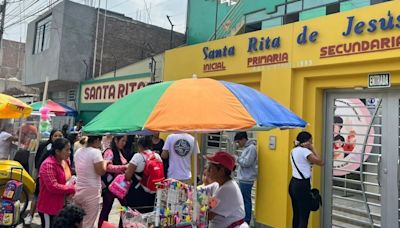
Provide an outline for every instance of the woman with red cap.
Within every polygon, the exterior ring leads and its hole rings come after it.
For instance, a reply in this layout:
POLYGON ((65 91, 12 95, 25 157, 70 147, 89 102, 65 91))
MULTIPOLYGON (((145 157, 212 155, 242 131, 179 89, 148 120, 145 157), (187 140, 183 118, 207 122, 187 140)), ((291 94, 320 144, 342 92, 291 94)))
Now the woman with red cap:
MULTIPOLYGON (((211 180, 218 183, 219 187, 214 190, 212 199, 215 203, 209 211, 209 228, 219 228, 221 227, 234 228, 238 227, 243 228, 248 227, 247 223, 244 221, 245 215, 243 198, 240 191, 239 187, 236 182, 232 179, 231 175, 235 168, 235 158, 230 154, 226 152, 220 151, 211 156, 204 157, 209 161, 208 174, 211 180)), ((210 185, 210 189, 214 187, 214 185, 210 185)))

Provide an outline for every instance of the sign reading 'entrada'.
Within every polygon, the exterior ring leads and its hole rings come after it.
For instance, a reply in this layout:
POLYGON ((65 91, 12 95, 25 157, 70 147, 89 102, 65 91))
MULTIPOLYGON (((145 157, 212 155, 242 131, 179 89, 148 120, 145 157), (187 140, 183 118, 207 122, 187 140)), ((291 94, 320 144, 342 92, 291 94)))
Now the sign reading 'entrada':
MULTIPOLYGON (((367 40, 329 45, 320 47, 320 58, 328 58, 341 56, 383 51, 387 50, 400 49, 400 35, 396 36, 390 36, 377 39, 367 40)), ((285 63, 289 62, 289 54, 286 52, 279 52, 282 42, 280 36, 272 37, 267 36, 263 37, 248 37, 247 52, 251 54, 268 51, 274 52, 255 56, 251 56, 247 58, 247 67, 253 67, 285 63)), ((400 15, 395 15, 389 10, 386 16, 378 18, 373 18, 367 21, 357 20, 354 15, 347 17, 347 24, 344 31, 340 34, 344 37, 348 37, 353 34, 357 35, 361 35, 365 33, 373 33, 379 30, 384 31, 388 31, 396 29, 400 31, 400 15)), ((227 68, 222 58, 233 57, 235 54, 235 46, 225 46, 221 48, 211 49, 208 47, 203 47, 204 60, 214 61, 211 63, 205 63, 203 66, 203 72, 225 71, 227 68)), ((318 40, 319 32, 310 30, 308 26, 303 26, 302 31, 300 31, 296 38, 297 45, 305 45, 308 43, 314 43, 318 40)))

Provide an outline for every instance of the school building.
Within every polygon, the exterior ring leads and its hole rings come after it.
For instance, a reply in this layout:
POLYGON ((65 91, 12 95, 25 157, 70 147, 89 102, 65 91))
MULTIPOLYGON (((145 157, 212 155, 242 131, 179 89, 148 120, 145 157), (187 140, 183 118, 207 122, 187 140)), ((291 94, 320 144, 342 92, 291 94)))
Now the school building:
MULTIPOLYGON (((199 78, 204 77, 244 84, 260 91, 286 106, 309 123, 306 130, 313 134, 315 146, 324 158, 326 164, 323 168, 313 167, 312 186, 320 189, 323 199, 322 209, 311 214, 309 227, 399 227, 399 210, 400 84, 400 1, 392 1, 308 20, 301 21, 267 29, 166 51, 164 62, 164 81, 193 77, 194 73, 199 78)), ((292 210, 288 187, 292 172, 289 155, 294 140, 299 130, 275 130, 257 133, 259 160, 259 175, 257 183, 255 215, 256 225, 260 227, 291 227, 292 210), (270 146, 270 136, 276 136, 276 146, 270 146)))

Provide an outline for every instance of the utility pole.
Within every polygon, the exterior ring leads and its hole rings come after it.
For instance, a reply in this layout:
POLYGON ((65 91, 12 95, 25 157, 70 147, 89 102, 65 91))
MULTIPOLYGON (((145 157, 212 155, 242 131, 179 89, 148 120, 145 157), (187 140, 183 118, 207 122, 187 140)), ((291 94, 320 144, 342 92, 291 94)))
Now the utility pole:
POLYGON ((1 14, 0 31, 0 45, 3 37, 5 22, 4 24, 6 7, 7 0, 4 0, 3 3, 0 8, 1 14))
MULTIPOLYGON (((6 4, 7 0, 4 0, 2 5, 0 7, 1 16, 0 29, 0 49, 2 45, 2 41, 4 30, 5 23, 5 18, 6 4)), ((4 80, 4 92, 6 92, 8 88, 7 89, 8 80, 8 76, 6 73, 4 80)))
POLYGON ((100 58, 100 63, 99 72, 98 76, 100 77, 102 74, 102 70, 103 54, 104 47, 105 33, 106 28, 107 12, 107 4, 108 0, 106 0, 104 14, 103 18, 103 22, 102 39, 101 49, 100 58))
POLYGON ((174 26, 170 19, 170 16, 166 15, 168 16, 166 16, 171 26, 170 41, 170 49, 172 49, 172 45, 173 33, 173 28, 174 26))
POLYGON ((95 42, 94 47, 93 60, 92 77, 93 80, 95 76, 96 63, 97 55, 97 50, 98 36, 99 22, 100 6, 100 0, 99 0, 97 12, 96 28, 95 37, 95 42))

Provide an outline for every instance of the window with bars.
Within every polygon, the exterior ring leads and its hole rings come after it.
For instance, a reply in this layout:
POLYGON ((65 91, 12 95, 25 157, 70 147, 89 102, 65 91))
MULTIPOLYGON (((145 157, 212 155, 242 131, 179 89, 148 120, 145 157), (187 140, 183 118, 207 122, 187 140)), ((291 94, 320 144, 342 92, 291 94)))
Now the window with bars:
POLYGON ((75 101, 76 97, 76 93, 74 89, 70 90, 68 92, 68 101, 75 101))
POLYGON ((36 23, 35 38, 35 42, 33 55, 41 52, 49 48, 50 42, 50 36, 51 22, 52 16, 50 15, 36 23))

